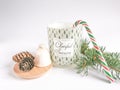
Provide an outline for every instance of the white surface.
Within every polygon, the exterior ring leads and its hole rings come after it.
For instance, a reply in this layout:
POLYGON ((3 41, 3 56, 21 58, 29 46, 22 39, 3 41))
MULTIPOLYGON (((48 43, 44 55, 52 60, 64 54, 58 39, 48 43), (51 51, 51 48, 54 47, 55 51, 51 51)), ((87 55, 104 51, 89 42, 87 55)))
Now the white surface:
POLYGON ((12 55, 21 51, 23 51, 27 50, 33 52, 35 52, 37 48, 40 43, 44 43, 47 47, 48 46, 47 41, 47 25, 52 23, 55 22, 67 22, 74 23, 76 20, 81 19, 87 21, 95 35, 97 40, 100 45, 106 46, 108 51, 116 51, 120 52, 120 43, 119 39, 120 35, 120 1, 118 0, 63 0, 0 0, 0 84, 0 90, 34 90, 82 90, 80 89, 86 90, 90 89, 95 90, 99 89, 100 90, 107 90, 105 89, 114 90, 118 90, 120 87, 120 80, 116 83, 109 84, 104 81, 105 77, 100 74, 91 72, 88 77, 82 77, 78 74, 75 73, 75 71, 65 69, 55 68, 54 68, 48 73, 42 77, 37 79, 32 80, 28 80, 20 79, 19 78, 14 76, 12 72, 12 67, 14 64, 12 60, 12 55))

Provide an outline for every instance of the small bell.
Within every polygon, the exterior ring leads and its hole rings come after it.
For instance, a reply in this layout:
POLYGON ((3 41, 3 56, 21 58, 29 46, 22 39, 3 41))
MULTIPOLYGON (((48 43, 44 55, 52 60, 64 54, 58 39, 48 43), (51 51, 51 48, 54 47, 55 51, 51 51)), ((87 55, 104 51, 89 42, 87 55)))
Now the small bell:
POLYGON ((49 52, 45 46, 44 45, 40 45, 38 49, 37 50, 35 57, 35 65, 39 67, 43 67, 48 66, 51 64, 51 61, 49 52))

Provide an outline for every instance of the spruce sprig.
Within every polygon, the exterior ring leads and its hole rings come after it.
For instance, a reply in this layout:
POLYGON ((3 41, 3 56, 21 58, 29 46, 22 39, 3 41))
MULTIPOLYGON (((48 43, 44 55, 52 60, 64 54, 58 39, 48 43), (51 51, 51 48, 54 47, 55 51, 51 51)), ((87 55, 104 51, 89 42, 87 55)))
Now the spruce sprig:
MULTIPOLYGON (((80 57, 75 63, 77 67, 78 73, 82 73, 84 75, 88 75, 88 73, 89 69, 93 68, 94 69, 102 72, 102 69, 101 62, 98 57, 96 50, 94 48, 90 48, 89 45, 89 44, 88 40, 82 40, 81 51, 81 55, 80 57)), ((115 79, 119 79, 120 81, 120 53, 109 52, 105 52, 105 47, 100 47, 102 52, 103 52, 103 55, 106 61, 107 62, 110 69, 111 73, 114 78, 115 79)))

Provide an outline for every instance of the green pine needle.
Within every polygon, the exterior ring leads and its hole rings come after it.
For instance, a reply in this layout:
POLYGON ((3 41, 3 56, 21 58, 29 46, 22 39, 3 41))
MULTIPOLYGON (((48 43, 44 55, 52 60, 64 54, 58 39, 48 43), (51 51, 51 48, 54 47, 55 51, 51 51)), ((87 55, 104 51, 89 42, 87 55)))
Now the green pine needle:
MULTIPOLYGON (((88 40, 82 40, 81 51, 82 55, 80 57, 75 63, 77 67, 78 73, 82 73, 84 75, 88 75, 88 72, 90 68, 93 68, 94 69, 102 72, 102 68, 101 64, 100 66, 101 62, 98 57, 97 53, 95 49, 89 47, 89 43, 88 40)), ((117 53, 105 52, 105 47, 101 47, 101 51, 103 52, 103 55, 106 61, 107 62, 110 69, 112 75, 115 79, 119 79, 120 81, 120 53, 117 53)))

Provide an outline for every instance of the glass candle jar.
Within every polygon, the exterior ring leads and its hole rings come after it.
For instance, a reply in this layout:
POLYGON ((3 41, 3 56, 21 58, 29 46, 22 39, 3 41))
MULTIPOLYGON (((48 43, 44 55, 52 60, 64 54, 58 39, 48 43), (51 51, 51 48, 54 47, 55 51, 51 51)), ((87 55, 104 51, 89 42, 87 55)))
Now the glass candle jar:
POLYGON ((73 24, 67 23, 54 23, 48 26, 48 33, 49 47, 51 59, 53 61, 53 65, 56 66, 69 66, 73 64, 74 64, 74 62, 78 59, 80 55, 81 45, 82 29, 82 25, 78 25, 77 27, 73 27, 73 24))

